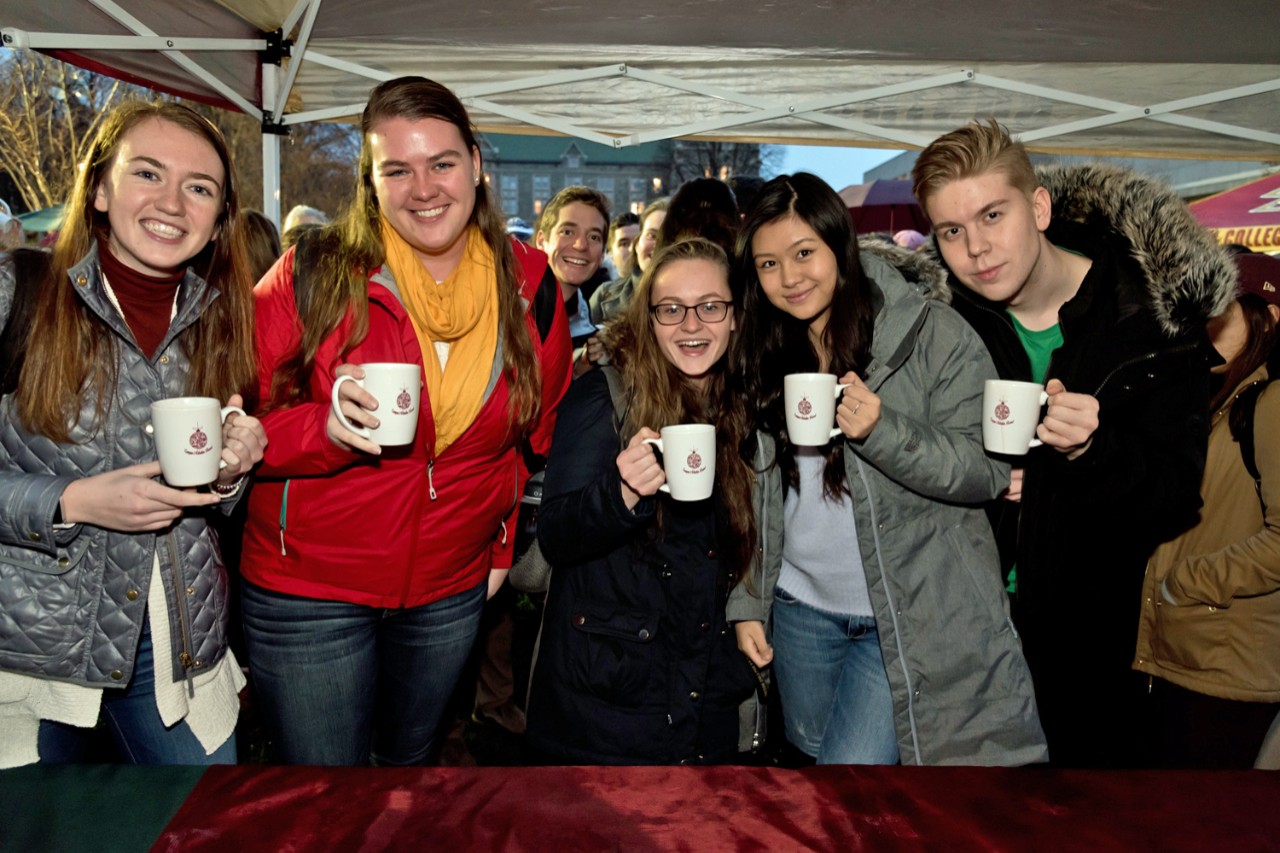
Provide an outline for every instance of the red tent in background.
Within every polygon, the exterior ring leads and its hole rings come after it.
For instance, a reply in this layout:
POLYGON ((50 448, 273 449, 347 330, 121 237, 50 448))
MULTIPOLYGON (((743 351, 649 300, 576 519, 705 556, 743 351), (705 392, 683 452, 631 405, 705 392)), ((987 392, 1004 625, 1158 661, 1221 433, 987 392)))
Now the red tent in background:
POLYGON ((911 229, 927 234, 930 229, 926 216, 916 203, 909 180, 876 180, 868 183, 848 186, 838 193, 849 209, 857 233, 886 232, 891 234, 904 229, 911 229))
POLYGON ((1189 208, 1200 223, 1214 232, 1219 242, 1241 244, 1255 251, 1271 253, 1280 252, 1280 172, 1189 204, 1189 208))

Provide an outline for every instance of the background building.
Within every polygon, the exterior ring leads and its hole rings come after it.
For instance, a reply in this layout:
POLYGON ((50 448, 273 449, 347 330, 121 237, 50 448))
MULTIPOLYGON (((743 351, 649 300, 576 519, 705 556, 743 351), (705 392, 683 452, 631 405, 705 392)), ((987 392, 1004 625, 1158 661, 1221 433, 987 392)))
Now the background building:
POLYGON ((485 177, 507 217, 518 216, 533 224, 547 201, 566 185, 586 185, 601 191, 610 201, 611 209, 615 214, 625 210, 640 211, 652 199, 667 194, 672 158, 672 142, 666 141, 616 149, 584 140, 564 137, 516 135, 490 133, 482 135, 481 143, 486 170, 485 177))

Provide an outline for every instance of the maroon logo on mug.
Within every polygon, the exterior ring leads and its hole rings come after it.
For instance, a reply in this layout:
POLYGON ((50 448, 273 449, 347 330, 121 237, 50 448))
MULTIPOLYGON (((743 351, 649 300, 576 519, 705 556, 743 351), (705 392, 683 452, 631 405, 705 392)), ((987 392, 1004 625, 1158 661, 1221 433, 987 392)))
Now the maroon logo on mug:
POLYGON ((395 402, 398 409, 394 414, 406 414, 411 410, 412 402, 412 396, 406 389, 402 389, 396 398, 395 402))
POLYGON ((210 450, 209 443, 209 439, 206 433, 197 425, 195 429, 191 434, 189 438, 189 444, 192 449, 185 451, 187 455, 202 455, 210 450))
POLYGON ((992 422, 1002 426, 1008 425, 1013 422, 1010 416, 1011 412, 1006 400, 1001 399, 994 409, 994 415, 992 422))
POLYGON ((812 418, 813 406, 807 398, 807 396, 803 396, 796 406, 798 417, 803 420, 807 420, 812 418))
POLYGON ((687 467, 683 471, 688 474, 695 474, 702 473, 705 469, 702 458, 696 449, 690 452, 686 460, 687 467))

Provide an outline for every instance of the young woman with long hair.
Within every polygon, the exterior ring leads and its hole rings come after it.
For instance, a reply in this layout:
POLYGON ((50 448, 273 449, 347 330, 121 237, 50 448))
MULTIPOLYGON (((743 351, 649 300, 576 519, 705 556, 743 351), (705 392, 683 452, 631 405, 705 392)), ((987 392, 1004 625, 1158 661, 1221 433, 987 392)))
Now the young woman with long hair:
POLYGON ((999 581, 996 547, 981 505, 1009 486, 1008 468, 985 457, 979 421, 984 380, 995 376, 990 357, 968 325, 945 304, 945 277, 935 262, 890 247, 859 246, 846 208, 836 193, 818 178, 804 173, 775 178, 762 189, 747 214, 736 251, 736 273, 743 287, 743 323, 735 351, 735 370, 759 431, 761 563, 729 603, 741 649, 760 667, 771 663, 780 691, 787 738, 821 763, 924 763, 1020 764, 1046 757, 1029 675, 999 581), (798 448, 787 440, 783 387, 786 374, 833 373, 845 388, 836 415, 841 434, 824 448, 798 448))
POLYGON ((690 239, 659 250, 647 268, 628 308, 605 335, 611 363, 576 379, 562 406, 547 471, 538 527, 539 543, 553 569, 531 686, 527 730, 529 742, 552 760, 575 763, 656 764, 725 762, 752 745, 759 732, 753 700, 757 681, 737 649, 724 615, 727 597, 753 555, 752 471, 739 452, 748 434, 743 410, 728 389, 726 353, 741 317, 724 252, 708 240, 690 239), (657 495, 666 478, 649 440, 664 426, 705 422, 715 426, 715 491, 710 499, 684 502, 657 495))
POLYGON ((1225 361, 1217 370, 1223 384, 1211 404, 1212 422, 1202 486, 1203 507, 1197 525, 1156 549, 1147 566, 1134 668, 1152 676, 1150 729, 1156 765, 1176 767, 1252 768, 1269 727, 1280 709, 1280 443, 1280 391, 1274 384, 1280 350, 1280 259, 1253 253, 1236 256, 1241 294, 1208 328, 1213 345, 1225 361), (1245 456, 1252 455, 1256 473, 1248 469, 1245 456))
POLYGON ((245 681, 227 644, 227 582, 210 516, 235 504, 242 476, 261 458, 266 436, 256 418, 232 414, 222 426, 225 467, 209 490, 176 489, 160 481, 149 404, 169 397, 203 395, 237 406, 254 393, 252 295, 234 173, 222 135, 208 120, 178 104, 132 102, 114 108, 94 139, 66 204, 66 219, 51 255, 27 249, 0 258, 0 320, 8 321, 4 351, 8 354, 0 420, 0 651, 0 765, 81 760, 89 746, 87 732, 102 715, 124 758, 132 763, 234 763, 238 691, 245 681))
MULTIPOLYGON (((437 730, 476 633, 483 603, 510 566, 519 494, 523 488, 522 445, 546 453, 556 406, 569 382, 570 351, 563 305, 544 254, 508 238, 502 218, 484 180, 480 149, 466 110, 450 90, 425 78, 405 77, 382 83, 372 91, 361 120, 362 142, 354 201, 334 223, 308 235, 257 286, 260 384, 270 445, 251 499, 242 560, 244 621, 254 680, 281 757, 286 763, 357 765, 374 762, 405 766, 433 761, 439 745, 437 730), (377 361, 421 364, 423 385, 415 438, 410 445, 383 448, 345 428, 330 407, 330 394, 338 375, 363 376, 360 365, 377 361)), ((342 411, 356 424, 376 427, 383 402, 350 381, 340 385, 342 411)))

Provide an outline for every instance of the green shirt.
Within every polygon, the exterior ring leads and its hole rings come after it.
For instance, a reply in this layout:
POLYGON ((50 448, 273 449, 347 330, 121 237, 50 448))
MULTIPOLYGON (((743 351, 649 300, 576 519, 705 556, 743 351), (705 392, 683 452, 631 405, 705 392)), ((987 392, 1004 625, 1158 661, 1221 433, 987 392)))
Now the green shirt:
POLYGON ((1011 312, 1007 312, 1019 339, 1031 363, 1032 381, 1044 385, 1051 356, 1064 343, 1060 325, 1056 323, 1047 329, 1036 331, 1030 330, 1023 326, 1011 312))
MULTIPOLYGON (((1033 381, 1044 385, 1048 368, 1052 355, 1064 343, 1060 325, 1056 323, 1047 329, 1036 331, 1028 329, 1019 322, 1012 312, 1007 312, 1022 346, 1030 361, 1033 381)), ((1006 592, 1010 594, 1016 592, 1016 578, 1017 568, 1015 564, 1008 574, 1006 592)))

